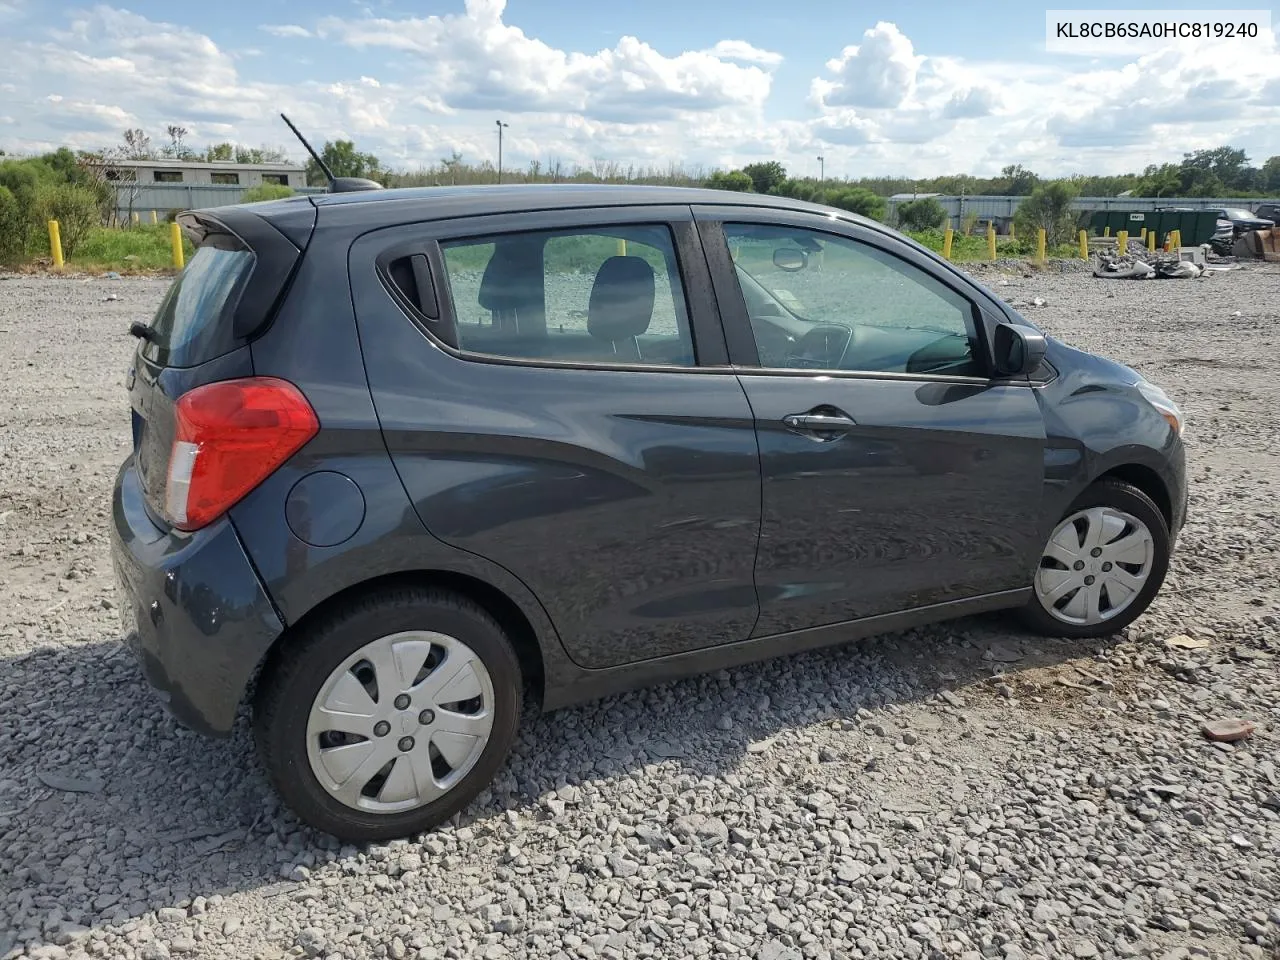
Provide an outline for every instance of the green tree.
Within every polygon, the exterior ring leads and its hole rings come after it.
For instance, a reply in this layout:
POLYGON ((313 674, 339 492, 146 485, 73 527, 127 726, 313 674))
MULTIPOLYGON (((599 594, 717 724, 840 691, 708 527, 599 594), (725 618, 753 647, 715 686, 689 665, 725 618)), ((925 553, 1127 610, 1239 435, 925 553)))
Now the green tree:
POLYGON ((1268 193, 1280 193, 1280 155, 1269 157, 1261 169, 1260 189, 1268 193))
POLYGON ((6 215, 4 230, 8 235, 6 247, 26 252, 31 249, 39 224, 38 197, 41 181, 39 162, 30 160, 9 160, 0 163, 0 188, 4 189, 13 202, 13 206, 6 215))
POLYGON ((825 200, 827 204, 871 219, 880 220, 884 215, 886 203, 883 198, 862 187, 850 187, 827 192, 825 200))
MULTIPOLYGON (((243 164, 279 163, 288 160, 285 152, 277 148, 266 147, 250 148, 236 145, 234 158, 235 162, 243 164)), ((322 174, 320 183, 324 182, 322 174)))
POLYGON ((898 205, 897 212, 900 223, 908 230, 918 231, 936 229, 944 224, 947 218, 947 212, 939 201, 930 197, 904 202, 898 205))
MULTIPOLYGON (((357 152, 354 142, 347 140, 327 141, 321 152, 322 159, 336 177, 375 177, 380 172, 380 163, 375 155, 357 152)), ((317 163, 312 159, 307 162, 307 180, 309 185, 323 185, 328 181, 317 163)))
POLYGON ((1141 177, 1133 189, 1139 196, 1159 198, 1178 195, 1182 188, 1182 175, 1180 166, 1169 163, 1157 166, 1153 164, 1146 167, 1141 177))
POLYGON ((742 172, 751 179, 754 191, 758 193, 768 193, 781 186, 787 179, 787 174, 783 165, 777 161, 751 163, 742 168, 742 172))
POLYGON ((25 256, 28 227, 26 214, 10 189, 5 186, 0 186, 0 263, 15 263, 25 256))
POLYGON ((809 202, 821 203, 825 201, 826 190, 818 184, 816 180, 787 179, 775 188, 774 192, 778 195, 809 202))
POLYGON ((706 182, 707 188, 742 192, 750 192, 753 188, 753 180, 745 171, 738 170, 730 172, 718 171, 713 172, 706 182))
POLYGON ((1015 214, 1014 221, 1020 236, 1032 238, 1040 228, 1046 229, 1048 246, 1054 246, 1068 241, 1075 234, 1075 220, 1070 206, 1077 196, 1075 186, 1066 181, 1053 181, 1037 186, 1026 199, 1020 203, 1015 214))
POLYGON ((65 183, 45 183, 40 185, 37 198, 37 215, 39 222, 45 223, 49 220, 59 221, 63 251, 66 257, 71 257, 92 228, 101 224, 102 215, 100 198, 95 190, 87 186, 65 183))
POLYGON ((293 196, 295 191, 288 186, 277 184, 260 184, 245 190, 241 198, 240 203, 249 203, 282 199, 293 196))
POLYGON ((1246 151, 1228 146, 1185 153, 1181 166, 1183 174, 1183 189, 1191 195, 1207 196, 1212 194, 1192 192, 1218 185, 1229 190, 1251 190, 1257 170, 1249 166, 1246 151))
POLYGON ((1040 181, 1038 175, 1018 164, 1005 166, 1001 171, 1001 179, 993 184, 997 194, 1020 196, 1029 195, 1040 181))
POLYGON ((230 162, 235 160, 235 144, 228 142, 210 145, 206 149, 204 159, 208 162, 230 162))
POLYGON ((125 159, 153 159, 155 154, 152 148, 150 137, 140 128, 132 128, 125 131, 122 136, 122 146, 116 149, 122 153, 125 159))

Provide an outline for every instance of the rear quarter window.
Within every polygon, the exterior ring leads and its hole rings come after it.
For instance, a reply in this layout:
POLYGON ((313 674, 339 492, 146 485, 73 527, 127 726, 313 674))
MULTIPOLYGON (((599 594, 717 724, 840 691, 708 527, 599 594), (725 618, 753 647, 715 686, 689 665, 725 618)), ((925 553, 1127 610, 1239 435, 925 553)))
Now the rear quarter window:
POLYGON ((233 328, 233 314, 255 265, 255 255, 232 237, 215 237, 199 247, 184 270, 174 281, 157 311, 142 352, 145 358, 163 366, 182 367, 194 366, 215 358, 234 348, 237 343, 233 328))

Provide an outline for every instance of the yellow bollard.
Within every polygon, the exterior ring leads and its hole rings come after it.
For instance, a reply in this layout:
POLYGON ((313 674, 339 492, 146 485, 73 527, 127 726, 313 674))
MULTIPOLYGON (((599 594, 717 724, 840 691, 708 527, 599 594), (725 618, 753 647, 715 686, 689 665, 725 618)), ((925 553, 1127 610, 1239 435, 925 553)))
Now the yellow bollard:
POLYGON ((1088 235, 1086 230, 1080 230, 1078 238, 1080 257, 1085 260, 1089 260, 1088 241, 1088 235))
POLYGON ((1182 244, 1181 232, 1179 228, 1174 231, 1174 249, 1176 250, 1181 248, 1182 244))
POLYGON ((1122 256, 1128 253, 1128 231, 1122 231, 1117 232, 1117 252, 1122 256))
POLYGON ((184 268, 185 262, 182 241, 182 233, 180 225, 176 222, 170 224, 170 230, 172 249, 172 258, 173 266, 180 270, 184 268))
POLYGON ((1156 242, 1157 238, 1156 231, 1152 230, 1150 231, 1145 231, 1145 238, 1147 242, 1147 248, 1149 252, 1154 252, 1156 249, 1156 242))
POLYGON ((997 259, 996 240, 996 235, 993 223, 988 223, 987 239, 989 259, 993 261, 997 259))
POLYGON ((62 245, 60 235, 60 226, 58 220, 48 220, 48 227, 52 257, 55 269, 61 269, 64 265, 64 259, 62 245))
POLYGON ((135 226, 140 224, 140 214, 136 211, 132 213, 132 222, 135 226))
POLYGON ((158 224, 158 218, 157 211, 153 209, 150 213, 151 224, 154 225, 158 224))
POLYGON ((1037 260, 1042 263, 1046 261, 1047 234, 1044 228, 1037 229, 1037 260))
POLYGON ((1147 230, 1144 226, 1140 231, 1140 235, 1139 237, 1140 241, 1145 243, 1147 234, 1147 230))
POLYGON ((617 256, 627 256, 627 240, 619 238, 617 241, 617 256))
POLYGON ((945 229, 942 251, 942 255, 944 259, 949 260, 951 259, 954 231, 951 227, 945 229))
POLYGON ((1016 225, 1011 221, 1009 225, 1008 236, 1012 239, 1016 239, 1016 225))
POLYGON ((1110 237, 1111 233, 1110 232, 1110 226, 1108 225, 1104 227, 1104 231, 1103 236, 1106 237, 1110 237))

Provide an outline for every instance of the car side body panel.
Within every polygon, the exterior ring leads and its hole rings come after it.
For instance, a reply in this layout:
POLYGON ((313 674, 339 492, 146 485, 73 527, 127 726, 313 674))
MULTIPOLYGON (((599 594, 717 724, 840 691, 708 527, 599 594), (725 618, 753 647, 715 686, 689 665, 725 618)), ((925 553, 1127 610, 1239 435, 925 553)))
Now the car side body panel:
MULTIPOLYGON (((368 378, 388 448, 417 514, 435 538, 502 567, 540 598, 568 655, 585 667, 600 667, 742 640, 750 635, 759 613, 752 570, 760 520, 759 460, 751 412, 741 386, 729 368, 612 368, 601 365, 493 362, 459 356, 428 335, 392 298, 374 267, 380 251, 416 235, 422 241, 524 229, 571 228, 646 220, 685 226, 681 267, 695 331, 706 330, 709 291, 686 209, 661 209, 593 211, 586 215, 493 218, 484 222, 424 224, 369 234, 352 246, 350 270, 368 378)), ((439 277, 434 288, 447 292, 447 278, 439 277)))
POLYGON ((1185 474, 1185 451, 1182 439, 1134 387, 1140 374, 1114 361, 1073 348, 1049 337, 1047 358, 1058 372, 1053 379, 1036 390, 1046 429, 1045 472, 1046 480, 1044 525, 1039 532, 1044 540, 1072 502, 1096 479, 1118 469, 1139 467, 1157 479, 1167 503, 1162 504, 1160 495, 1152 498, 1168 509, 1171 536, 1176 537, 1185 520, 1188 492, 1185 474))

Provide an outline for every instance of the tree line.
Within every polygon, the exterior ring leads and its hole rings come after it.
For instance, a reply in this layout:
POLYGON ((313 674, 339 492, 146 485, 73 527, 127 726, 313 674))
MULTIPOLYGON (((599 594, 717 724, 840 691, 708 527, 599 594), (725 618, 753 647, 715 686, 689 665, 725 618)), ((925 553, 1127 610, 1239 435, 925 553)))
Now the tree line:
MULTIPOLYGON (((1226 146, 1185 153, 1180 161, 1149 165, 1140 173, 1105 176, 1043 177, 1019 164, 1005 166, 997 177, 983 178, 973 176, 830 178, 794 177, 780 161, 760 161, 730 171, 678 165, 639 167, 601 158, 587 165, 535 160, 522 167, 498 170, 488 158, 471 164, 458 152, 412 170, 389 170, 376 155, 359 150, 352 140, 325 141, 320 155, 336 176, 367 177, 390 187, 465 185, 497 182, 558 183, 618 183, 693 186, 776 195, 827 204, 876 219, 885 218, 888 196, 911 193, 975 196, 1011 195, 1027 197, 1014 219, 1021 231, 1043 226, 1053 239, 1069 238, 1075 225, 1068 209, 1076 196, 1115 196, 1128 192, 1135 196, 1165 198, 1221 196, 1280 197, 1280 154, 1254 166, 1244 149, 1226 146)), ((287 161, 283 148, 222 142, 199 147, 188 144, 189 129, 170 123, 158 143, 139 127, 124 131, 119 141, 96 151, 59 150, 36 157, 0 157, 0 262, 17 260, 42 246, 46 220, 60 220, 64 247, 69 256, 91 228, 111 218, 115 195, 104 174, 112 159, 154 160, 163 159, 258 163, 287 161)), ((923 198, 896 205, 896 219, 906 229, 923 231, 939 229, 947 216, 939 203, 923 198)), ((265 186, 245 195, 246 201, 289 195, 289 187, 265 186)), ((322 186, 327 180, 315 160, 307 161, 307 183, 322 186)))

